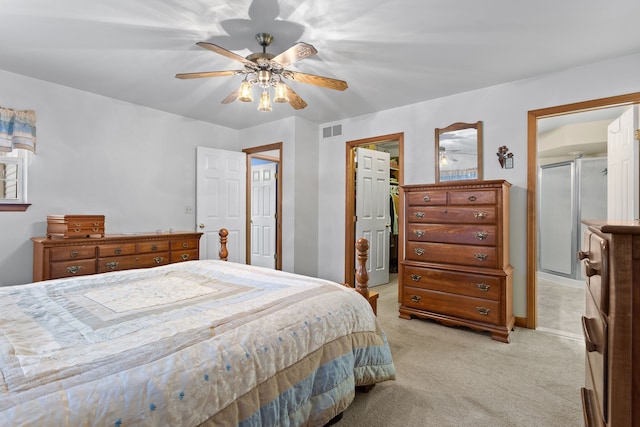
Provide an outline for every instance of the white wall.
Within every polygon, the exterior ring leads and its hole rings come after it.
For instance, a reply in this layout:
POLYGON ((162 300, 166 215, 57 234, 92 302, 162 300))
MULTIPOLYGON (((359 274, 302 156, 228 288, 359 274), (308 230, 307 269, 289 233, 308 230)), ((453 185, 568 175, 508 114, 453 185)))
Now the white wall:
POLYGON ((0 106, 18 109, 35 109, 37 117, 37 152, 28 168, 28 202, 32 204, 26 212, 0 212, 0 285, 27 283, 32 279, 32 237, 46 235, 46 216, 52 214, 105 214, 107 233, 165 230, 194 230, 194 214, 185 214, 186 206, 195 207, 195 146, 206 146, 239 151, 238 131, 178 116, 10 73, 0 71, 0 106))
POLYGON ((315 240, 318 233, 317 210, 318 198, 317 125, 302 119, 294 117, 246 129, 240 131, 240 143, 241 149, 282 142, 281 176, 283 176, 282 215, 282 270, 315 276, 317 275, 318 257, 315 240))
POLYGON ((319 276, 338 281, 344 281, 344 213, 342 209, 345 202, 345 141, 367 138, 397 132, 404 132, 404 184, 433 183, 435 178, 434 143, 434 129, 454 123, 483 121, 484 150, 483 154, 484 179, 505 179, 512 183, 511 194, 511 262, 514 267, 514 311, 516 316, 526 317, 526 231, 527 203, 526 198, 527 166, 527 112, 531 110, 618 95, 640 91, 640 81, 637 76, 640 69, 640 54, 637 54, 547 75, 460 94, 342 121, 343 137, 326 139, 319 147, 320 172, 319 215, 319 276), (505 144, 514 155, 514 169, 501 169, 496 156, 497 148, 505 144))

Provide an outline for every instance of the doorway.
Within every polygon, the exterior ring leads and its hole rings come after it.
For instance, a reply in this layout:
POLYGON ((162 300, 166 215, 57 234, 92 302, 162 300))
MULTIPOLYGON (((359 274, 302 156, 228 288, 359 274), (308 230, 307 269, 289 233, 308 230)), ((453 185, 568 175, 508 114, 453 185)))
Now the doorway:
POLYGON ((396 237, 390 239, 391 244, 395 243, 395 248, 390 248, 390 267, 393 263, 395 258, 396 266, 398 260, 402 259, 403 248, 401 243, 403 239, 402 217, 403 195, 400 187, 403 183, 403 132, 364 139, 346 142, 346 179, 345 228, 345 275, 344 282, 350 286, 355 286, 355 253, 354 249, 356 238, 356 188, 355 184, 356 174, 355 156, 357 147, 364 147, 372 149, 393 151, 391 167, 398 192, 397 233, 396 237))
POLYGON ((517 322, 518 325, 532 329, 536 329, 537 325, 538 307, 537 308, 538 294, 537 280, 538 262, 537 258, 538 250, 538 211, 533 207, 537 206, 538 196, 538 133, 539 119, 563 116, 583 112, 604 109, 619 106, 631 105, 640 103, 640 92, 623 95, 530 111, 528 115, 528 144, 527 205, 532 208, 527 209, 527 309, 526 320, 517 322))
POLYGON ((242 150, 246 155, 246 231, 246 264, 266 266, 278 270, 282 270, 282 142, 249 148, 242 150), (265 258, 273 256, 270 254, 274 254, 274 262, 265 258), (268 214, 269 218, 265 217, 264 212, 268 214), (272 193, 275 188, 275 195, 272 193), (263 178, 268 175, 268 179, 263 178), (261 185, 256 185, 257 181, 261 185))

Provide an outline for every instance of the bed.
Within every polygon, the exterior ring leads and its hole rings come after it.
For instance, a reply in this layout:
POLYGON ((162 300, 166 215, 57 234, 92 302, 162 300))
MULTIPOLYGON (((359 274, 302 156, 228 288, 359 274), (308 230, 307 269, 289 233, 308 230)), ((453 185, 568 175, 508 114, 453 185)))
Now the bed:
MULTIPOLYGON (((366 298, 366 271, 363 277, 364 264, 359 265, 358 291, 326 280, 217 260, 200 260, 149 268, 54 280, 0 288, 0 420, 10 420, 11 425, 102 426, 184 426, 213 425, 264 426, 323 426, 341 414, 353 400, 356 388, 394 379, 395 370, 387 341, 366 298)), ((221 253, 227 251, 223 241, 221 253)))

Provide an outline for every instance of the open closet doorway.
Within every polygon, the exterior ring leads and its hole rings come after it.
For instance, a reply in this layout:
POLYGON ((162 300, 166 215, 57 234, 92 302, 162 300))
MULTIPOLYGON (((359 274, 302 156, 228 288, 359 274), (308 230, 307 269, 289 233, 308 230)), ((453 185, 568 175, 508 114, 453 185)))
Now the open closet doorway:
MULTIPOLYGON (((403 231, 401 224, 403 199, 399 186, 403 184, 403 133, 397 133, 359 140, 346 142, 346 185, 345 232, 345 283, 354 286, 355 282, 355 243, 358 237, 356 231, 358 218, 356 212, 359 197, 356 180, 358 166, 356 162, 357 155, 356 149, 360 147, 370 150, 389 153, 389 187, 385 205, 388 209, 389 215, 389 223, 387 227, 388 238, 384 239, 386 247, 375 248, 375 244, 381 245, 382 239, 377 239, 374 243, 374 251, 371 250, 372 242, 370 242, 369 259, 367 263, 367 270, 370 275, 371 265, 379 264, 383 258, 387 264, 383 266, 388 269, 387 273, 397 273, 397 266, 398 260, 402 259, 402 251, 403 231)), ((361 198, 364 191, 360 191, 361 198)))
POLYGON ((282 142, 245 149, 242 151, 247 154, 246 204, 247 208, 246 223, 246 256, 247 264, 254 265, 281 270, 282 264, 282 142))
MULTIPOLYGON (((575 114, 589 112, 593 115, 596 111, 614 108, 618 110, 622 107, 640 103, 640 92, 631 94, 601 99, 530 111, 528 117, 528 176, 527 183, 528 191, 527 202, 530 207, 527 212, 527 316, 524 322, 516 322, 520 325, 532 329, 538 328, 538 316, 539 312, 538 301, 538 272, 541 267, 539 260, 539 252, 541 241, 540 230, 542 215, 538 209, 543 185, 540 184, 540 174, 539 145, 543 142, 539 140, 539 129, 543 130, 547 124, 545 120, 553 118, 577 119, 575 114)), ((573 224, 576 245, 582 231, 577 224, 573 224)), ((637 204, 638 194, 637 188, 632 198, 637 204)), ((567 269, 567 275, 572 274, 570 265, 567 269)), ((576 158, 576 151, 572 154, 576 158)))

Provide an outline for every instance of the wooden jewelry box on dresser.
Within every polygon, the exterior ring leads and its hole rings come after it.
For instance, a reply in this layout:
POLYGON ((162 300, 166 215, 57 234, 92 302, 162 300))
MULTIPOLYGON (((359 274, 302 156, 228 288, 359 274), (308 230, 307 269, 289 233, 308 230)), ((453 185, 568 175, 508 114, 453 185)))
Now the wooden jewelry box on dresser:
POLYGON ((404 259, 400 264, 399 281, 401 304, 399 310, 401 318, 409 319, 413 316, 432 319, 448 325, 464 326, 477 330, 490 332, 493 339, 509 343, 509 335, 515 323, 512 306, 513 269, 509 262, 509 191, 511 184, 503 180, 488 181, 460 181, 448 183, 402 186, 404 192, 405 242, 404 259))
POLYGON ((619 223, 588 221, 582 221, 588 227, 584 235, 583 248, 577 255, 583 261, 586 280, 586 297, 585 314, 582 319, 586 351, 585 386, 582 390, 582 400, 585 423, 587 427, 603 426, 610 427, 640 427, 640 220, 619 223))
POLYGON ((148 233, 103 235, 103 237, 62 238, 32 237, 34 254, 33 267, 33 282, 37 281, 139 268, 152 267, 172 263, 199 259, 199 248, 200 232, 171 232, 167 233, 148 233))

